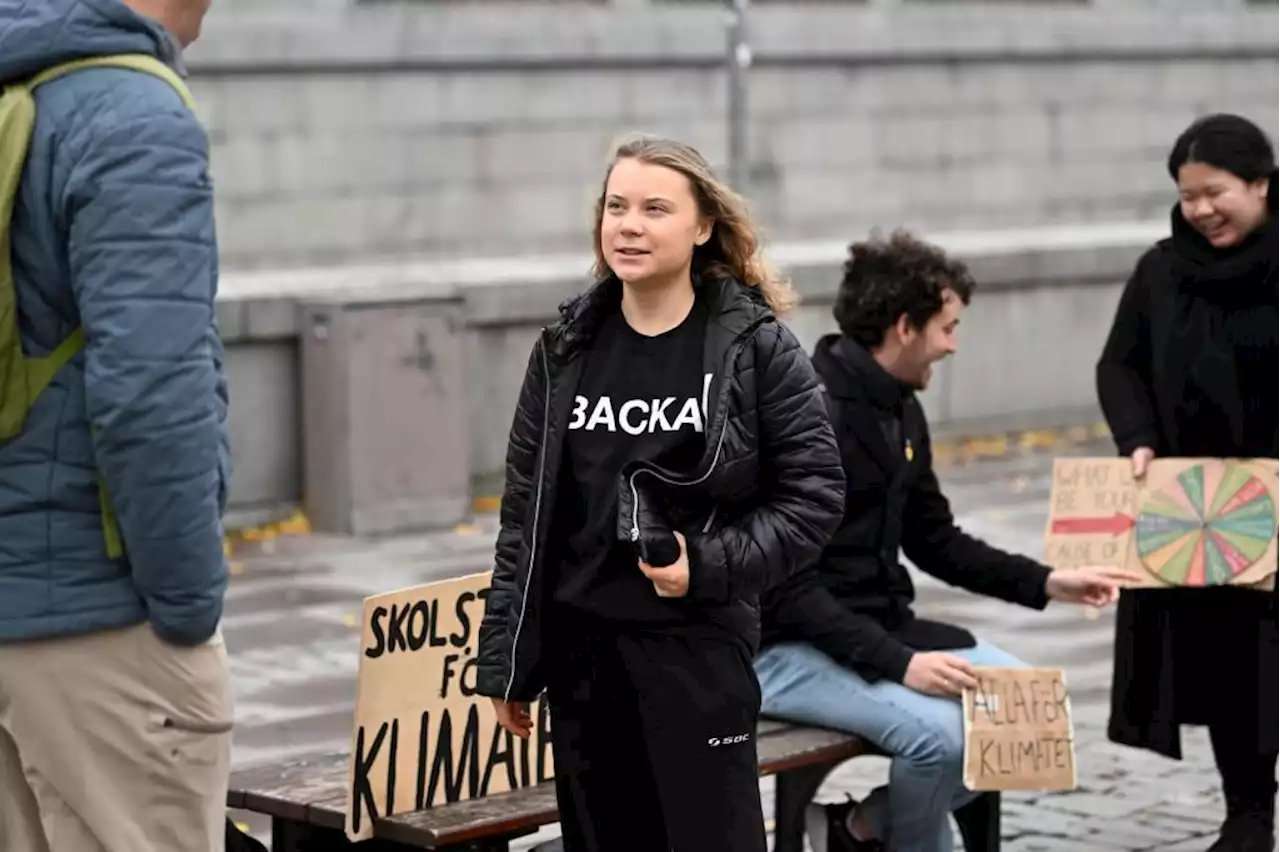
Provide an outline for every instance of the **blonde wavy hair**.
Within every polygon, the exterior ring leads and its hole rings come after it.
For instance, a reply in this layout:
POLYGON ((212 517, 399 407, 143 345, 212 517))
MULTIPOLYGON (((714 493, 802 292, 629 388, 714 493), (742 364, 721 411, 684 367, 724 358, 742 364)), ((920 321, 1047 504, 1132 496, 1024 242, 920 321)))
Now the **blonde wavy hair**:
POLYGON ((758 235, 743 198, 718 179, 704 157, 694 148, 670 139, 644 134, 635 134, 623 138, 615 144, 595 208, 594 244, 595 262, 593 273, 598 279, 613 273, 604 257, 601 245, 602 221, 609 177, 615 165, 621 160, 632 159, 648 164, 662 166, 683 174, 689 182, 700 213, 713 220, 713 230, 707 242, 694 248, 692 270, 694 276, 732 277, 743 285, 759 288, 770 309, 778 316, 787 313, 798 304, 799 299, 789 280, 781 275, 763 255, 758 235))

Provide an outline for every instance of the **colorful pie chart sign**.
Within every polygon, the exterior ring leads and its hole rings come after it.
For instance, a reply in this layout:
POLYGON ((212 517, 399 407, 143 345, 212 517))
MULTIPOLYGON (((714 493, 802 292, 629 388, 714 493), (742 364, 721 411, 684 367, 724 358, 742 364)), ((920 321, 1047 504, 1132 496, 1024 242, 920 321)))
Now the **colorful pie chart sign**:
POLYGON ((1189 466, 1172 481, 1152 492, 1144 503, 1134 531, 1138 555, 1148 571, 1167 584, 1194 587, 1226 585, 1253 566, 1267 553, 1276 534, 1276 504, 1264 481, 1242 464, 1211 461, 1189 466))

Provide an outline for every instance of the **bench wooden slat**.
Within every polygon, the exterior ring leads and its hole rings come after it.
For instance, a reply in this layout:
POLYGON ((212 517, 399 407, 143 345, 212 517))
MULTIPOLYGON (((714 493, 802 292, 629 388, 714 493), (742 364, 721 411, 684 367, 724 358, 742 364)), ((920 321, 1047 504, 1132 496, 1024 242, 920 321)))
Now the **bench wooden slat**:
MULTIPOLYGON (((531 830, 558 821, 554 784, 549 782, 535 787, 408 814, 393 816, 379 825, 378 836, 401 842, 428 842, 436 845, 459 843, 517 830, 531 830)), ((869 747, 862 740, 839 732, 790 726, 785 723, 772 721, 760 728, 758 748, 761 776, 769 775, 806 765, 839 761, 867 753, 869 747)))
MULTIPOLYGON (((539 828, 559 820, 553 781, 537 786, 383 818, 377 824, 376 837, 428 848, 539 828)), ((337 753, 295 761, 285 765, 247 770, 234 774, 228 795, 230 806, 340 831, 345 824, 349 754, 337 753)), ((778 720, 761 720, 756 733, 761 777, 809 765, 837 762, 861 755, 879 753, 863 740, 840 732, 792 725, 778 720)))
POLYGON ((757 726, 757 737, 763 737, 793 727, 790 723, 780 720, 768 718, 761 718, 757 726))
POLYGON ((337 829, 345 829, 346 823, 346 810, 349 793, 347 787, 348 775, 344 768, 337 787, 322 797, 318 797, 311 805, 308 812, 308 823, 314 825, 337 829))
POLYGON ((875 753, 874 748, 861 738, 833 730, 803 727, 790 727, 761 737, 757 745, 761 776, 771 775, 809 765, 841 761, 862 755, 875 753))
POLYGON ((432 846, 459 843, 516 832, 537 830, 541 826, 557 822, 559 818, 554 782, 546 782, 535 786, 420 811, 396 815, 379 822, 375 836, 407 844, 426 843, 432 846))
POLYGON ((345 791, 347 773, 348 755, 340 753, 298 759, 282 765, 256 768, 237 773, 233 776, 228 798, 229 805, 233 795, 241 802, 236 807, 296 821, 310 822, 308 814, 314 803, 332 797, 335 786, 340 792, 345 791))

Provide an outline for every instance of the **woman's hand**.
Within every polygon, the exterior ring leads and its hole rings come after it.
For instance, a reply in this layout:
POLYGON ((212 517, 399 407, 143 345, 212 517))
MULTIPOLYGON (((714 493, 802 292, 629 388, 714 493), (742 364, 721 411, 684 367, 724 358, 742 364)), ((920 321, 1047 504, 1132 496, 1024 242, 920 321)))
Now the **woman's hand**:
POLYGON ((1144 578, 1141 574, 1115 567, 1084 567, 1072 569, 1066 568, 1052 571, 1046 580, 1045 587, 1047 596, 1054 600, 1097 607, 1113 604, 1119 597, 1120 589, 1126 586, 1142 584, 1144 578))
POLYGON ((659 597, 670 598, 681 598, 688 594, 690 577, 686 541, 685 536, 677 531, 672 531, 680 547, 680 556, 673 564, 660 568, 655 568, 638 559, 639 568, 652 582, 659 597))
POLYGON ((1138 447, 1131 455, 1133 477, 1136 479, 1142 479, 1145 475, 1148 466, 1155 456, 1154 450, 1148 447, 1138 447))
POLYGON ((526 702, 509 702, 501 699, 491 698, 501 727, 511 733, 524 739, 528 739, 532 731, 532 722, 530 714, 530 704, 526 702))

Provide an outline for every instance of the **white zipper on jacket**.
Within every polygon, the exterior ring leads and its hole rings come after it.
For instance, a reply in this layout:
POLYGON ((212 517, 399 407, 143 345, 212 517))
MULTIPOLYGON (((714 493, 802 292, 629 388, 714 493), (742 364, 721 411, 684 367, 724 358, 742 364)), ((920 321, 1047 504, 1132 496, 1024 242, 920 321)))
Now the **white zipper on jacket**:
POLYGON ((539 448, 539 464, 528 566, 525 585, 522 595, 521 610, 513 640, 510 664, 511 668, 504 696, 504 701, 510 701, 515 676, 518 645, 527 609, 528 598, 536 557, 538 538, 538 526, 545 468, 546 443, 549 424, 551 379, 546 353, 545 340, 540 340, 540 358, 545 376, 543 425, 539 448))
MULTIPOLYGON (((671 485, 682 486, 691 486, 700 484, 706 481, 714 471, 721 454, 729 420, 727 413, 726 414, 711 463, 704 475, 692 480, 676 480, 650 469, 643 469, 633 472, 628 479, 633 501, 632 520, 630 535, 632 542, 638 541, 640 534, 638 524, 639 499, 635 483, 636 477, 642 473, 647 473, 671 485)), ((753 325, 743 336, 741 340, 735 344, 740 352, 759 327, 767 320, 761 320, 753 325)), ((702 531, 708 532, 715 517, 717 507, 713 506, 713 510, 702 531)), ((731 363, 736 363, 736 353, 731 363)))
POLYGON ((712 510, 712 511, 707 520, 702 528, 702 533, 708 533, 711 529, 718 512, 718 504, 714 504, 712 510))
MULTIPOLYGON (((653 470, 643 469, 633 472, 629 478, 629 483, 633 501, 632 522, 630 533, 632 542, 638 541, 640 534, 638 526, 638 517, 639 501, 638 494, 635 484, 635 478, 642 473, 647 473, 671 485, 699 485, 711 476, 719 459, 727 429, 729 419, 726 415, 711 464, 706 472, 695 480, 675 480, 653 470)), ((714 509, 712 515, 707 521, 708 527, 714 517, 714 509)))

